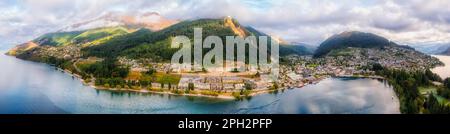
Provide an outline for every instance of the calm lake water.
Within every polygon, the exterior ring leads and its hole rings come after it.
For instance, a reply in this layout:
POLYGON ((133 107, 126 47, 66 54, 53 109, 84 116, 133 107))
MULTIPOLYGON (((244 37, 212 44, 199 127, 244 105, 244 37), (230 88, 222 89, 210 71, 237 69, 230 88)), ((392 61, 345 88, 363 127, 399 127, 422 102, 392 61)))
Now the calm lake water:
POLYGON ((370 79, 336 78, 329 78, 315 85, 311 85, 298 89, 291 89, 280 91, 277 93, 259 95, 247 100, 239 101, 214 99, 210 98, 178 96, 155 94, 127 93, 123 93, 96 90, 82 85, 80 81, 45 64, 26 61, 3 55, 4 51, 0 56, 0 113, 28 114, 29 113, 73 113, 77 114, 86 113, 173 113, 177 114, 192 113, 259 113, 268 114, 272 113, 289 114, 320 114, 335 113, 339 114, 356 113, 399 113, 399 105, 398 100, 393 91, 387 84, 381 81, 370 79))
POLYGON ((440 56, 436 55, 433 57, 437 57, 440 61, 444 62, 445 66, 439 67, 435 67, 437 68, 432 69, 432 73, 433 72, 441 76, 441 78, 445 79, 446 78, 450 77, 450 56, 440 56))

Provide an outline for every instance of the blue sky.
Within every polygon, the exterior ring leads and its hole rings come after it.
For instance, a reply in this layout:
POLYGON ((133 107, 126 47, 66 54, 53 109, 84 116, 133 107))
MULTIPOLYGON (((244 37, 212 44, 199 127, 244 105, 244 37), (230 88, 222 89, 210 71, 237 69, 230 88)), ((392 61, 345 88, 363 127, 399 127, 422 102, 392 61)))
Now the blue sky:
POLYGON ((421 45, 450 43, 450 7, 450 1, 446 0, 398 0, 392 1, 368 0, 361 1, 353 0, 238 0, 123 0, 1 0, 0 5, 0 44, 15 44, 27 41, 45 33, 55 31, 65 26, 75 23, 93 19, 109 12, 124 12, 128 13, 151 12, 157 12, 168 18, 181 20, 203 18, 216 18, 226 16, 231 16, 237 19, 242 24, 254 27, 271 35, 279 37, 292 42, 302 42, 317 45, 329 36, 345 31, 351 31, 355 30, 375 33, 386 37, 401 44, 410 44, 421 45))

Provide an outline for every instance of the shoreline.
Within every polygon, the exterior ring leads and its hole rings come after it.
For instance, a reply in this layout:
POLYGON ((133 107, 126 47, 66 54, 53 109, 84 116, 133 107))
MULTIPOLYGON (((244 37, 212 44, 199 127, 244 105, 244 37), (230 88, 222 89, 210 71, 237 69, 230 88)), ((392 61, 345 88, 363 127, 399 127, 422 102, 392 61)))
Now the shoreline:
MULTIPOLYGON (((203 97, 219 99, 232 100, 236 100, 240 99, 232 95, 220 95, 216 96, 200 94, 196 94, 184 93, 180 94, 174 93, 170 91, 155 91, 144 89, 142 89, 142 88, 138 90, 134 89, 120 88, 122 89, 113 88, 109 88, 98 86, 96 86, 91 83, 86 83, 84 79, 82 79, 80 75, 74 73, 68 70, 53 66, 50 66, 57 68, 57 70, 69 75, 73 77, 78 79, 84 86, 88 86, 94 89, 95 90, 99 90, 117 92, 127 92, 144 93, 163 94, 179 96, 203 97)), ((253 90, 249 95, 245 96, 246 95, 242 95, 239 97, 251 97, 255 96, 285 89, 291 89, 290 87, 280 87, 279 89, 271 90, 253 90)), ((312 84, 316 84, 327 78, 323 78, 313 83, 312 84)), ((296 88, 301 88, 311 84, 309 84, 307 84, 300 87, 292 87, 292 89, 296 88)), ((230 93, 234 93, 232 92, 227 92, 230 93)))
POLYGON ((333 77, 338 78, 360 78, 375 79, 383 79, 381 80, 387 79, 381 76, 373 75, 369 76, 359 75, 338 75, 333 77))
MULTIPOLYGON (((163 94, 179 96, 183 96, 202 97, 219 99, 232 100, 236 100, 240 99, 232 95, 221 95, 219 94, 218 96, 199 94, 192 94, 183 92, 182 94, 172 93, 174 92, 168 91, 154 91, 142 88, 137 90, 136 89, 120 88, 122 89, 113 88, 109 88, 98 86, 93 85, 95 84, 90 83, 86 83, 84 79, 82 79, 80 75, 74 73, 68 70, 55 67, 56 68, 60 71, 61 71, 69 75, 78 79, 84 86, 88 86, 94 89, 95 90, 99 90, 117 92, 127 92, 142 93, 163 94)), ((316 84, 328 78, 357 78, 378 79, 385 79, 384 77, 378 76, 374 76, 352 75, 338 75, 336 76, 328 76, 320 79, 309 84, 305 84, 301 86, 295 87, 281 87, 277 89, 271 90, 253 90, 249 95, 245 96, 246 95, 242 95, 239 97, 251 97, 263 94, 265 94, 269 93, 286 89, 289 89, 302 88, 309 85, 316 84)))
POLYGON ((222 95, 214 96, 198 94, 188 94, 184 93, 182 94, 178 94, 170 92, 164 91, 160 92, 158 91, 154 91, 143 89, 138 90, 130 89, 125 89, 107 88, 94 86, 90 85, 90 87, 94 88, 96 90, 110 91, 115 92, 127 92, 144 93, 160 94, 164 94, 178 96, 184 96, 201 97, 213 98, 222 99, 232 100, 236 99, 236 98, 232 96, 228 96, 222 95))
POLYGON ((123 88, 119 89, 115 88, 108 88, 104 87, 96 86, 91 83, 86 83, 84 79, 82 79, 80 75, 72 73, 72 72, 68 70, 56 67, 54 67, 58 69, 58 71, 61 71, 69 75, 78 79, 84 86, 88 86, 96 90, 111 91, 122 92, 126 92, 145 93, 164 94, 181 96, 185 96, 202 97, 214 98, 223 99, 227 99, 231 100, 232 99, 237 99, 233 96, 220 95, 216 96, 207 95, 197 94, 185 94, 187 93, 179 94, 173 93, 169 91, 154 91, 143 89, 139 89, 139 90, 123 88))
MULTIPOLYGON (((80 75, 72 73, 72 72, 68 70, 56 67, 54 67, 58 69, 58 71, 61 71, 69 75, 78 79, 84 86, 88 86, 96 90, 110 91, 123 92, 127 92, 144 93, 163 94, 173 95, 180 96, 184 96, 201 97, 214 98, 221 99, 234 100, 237 99, 233 96, 223 95, 214 96, 210 95, 197 94, 193 94, 185 93, 179 94, 168 91, 155 91, 144 89, 139 89, 139 90, 123 88, 119 89, 115 88, 108 88, 104 87, 96 86, 91 83, 86 83, 84 79, 82 79, 80 75)), ((254 95, 249 95, 252 96, 254 95)), ((244 97, 246 96, 241 96, 244 97)))
MULTIPOLYGON (((235 100, 238 99, 231 95, 230 96, 226 95, 220 95, 216 96, 199 94, 188 94, 183 92, 183 94, 178 94, 170 92, 164 91, 163 92, 147 90, 145 89, 136 90, 132 89, 124 89, 126 88, 119 89, 102 87, 96 86, 91 83, 85 83, 87 82, 83 79, 82 79, 80 75, 76 74, 69 70, 60 68, 46 63, 28 60, 21 59, 10 55, 4 54, 2 55, 9 56, 10 56, 14 58, 30 62, 39 63, 47 66, 52 68, 56 71, 66 74, 70 76, 74 79, 78 79, 78 81, 80 81, 83 86, 87 86, 93 88, 94 90, 113 91, 117 91, 123 92, 123 91, 127 92, 144 93, 163 94, 174 95, 179 96, 183 96, 202 97, 212 98, 221 99, 231 100, 235 100)), ((241 95, 241 97, 246 97, 242 95, 241 95)), ((250 95, 248 96, 252 96, 254 95, 250 95)))
MULTIPOLYGON (((373 76, 351 75, 346 75, 330 76, 324 77, 317 81, 300 86, 290 87, 281 87, 277 89, 271 90, 268 89, 264 90, 253 90, 250 94, 246 95, 240 95, 240 98, 236 98, 235 96, 231 95, 223 95, 219 94, 218 96, 199 94, 192 94, 183 92, 180 94, 174 93, 170 91, 155 91, 144 89, 142 89, 142 88, 138 90, 134 89, 129 89, 123 88, 119 89, 115 88, 108 88, 104 87, 96 86, 91 82, 92 83, 88 83, 83 79, 82 79, 80 75, 76 74, 69 70, 60 68, 49 64, 43 63, 47 66, 56 68, 57 71, 60 71, 74 78, 77 78, 84 86, 88 86, 96 90, 110 91, 117 92, 128 92, 143 93, 164 94, 180 96, 204 97, 211 98, 221 99, 232 100, 237 100, 241 98, 250 97, 259 95, 269 93, 286 89, 289 89, 302 88, 309 85, 318 83, 325 79, 330 78, 361 78, 382 79, 386 79, 380 76, 373 76)), ((231 94, 234 92, 226 92, 231 94)), ((36 63, 40 63, 42 62, 38 62, 36 63)))

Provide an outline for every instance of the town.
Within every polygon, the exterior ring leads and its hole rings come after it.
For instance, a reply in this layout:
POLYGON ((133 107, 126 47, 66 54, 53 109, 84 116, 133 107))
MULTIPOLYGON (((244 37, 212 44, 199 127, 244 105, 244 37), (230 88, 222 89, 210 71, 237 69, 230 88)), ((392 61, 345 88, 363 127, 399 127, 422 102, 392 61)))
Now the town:
POLYGON ((173 68, 172 64, 168 62, 158 62, 153 59, 148 58, 132 59, 122 56, 117 58, 117 65, 124 67, 129 68, 128 76, 124 78, 124 83, 134 83, 130 84, 115 85, 104 80, 100 81, 92 76, 82 78, 79 73, 83 73, 82 64, 90 64, 102 61, 103 59, 95 57, 90 57, 86 58, 81 56, 80 49, 75 46, 66 46, 64 47, 41 47, 31 52, 34 55, 44 54, 61 59, 69 60, 72 64, 73 69, 71 70, 66 67, 65 69, 76 76, 81 78, 85 83, 98 89, 121 90, 125 90, 141 92, 159 92, 177 94, 208 96, 227 98, 237 98, 275 91, 279 89, 299 88, 311 84, 317 83, 324 79, 331 77, 350 77, 383 78, 377 75, 371 70, 371 66, 376 63, 384 67, 388 68, 411 71, 432 68, 443 64, 437 59, 413 50, 409 48, 387 46, 383 48, 353 48, 351 47, 332 51, 323 57, 315 58, 309 55, 303 56, 293 55, 280 58, 279 76, 274 79, 270 69, 256 69, 242 63, 236 63, 245 66, 244 71, 239 71, 235 68, 229 67, 224 70, 218 71, 213 68, 203 68, 199 71, 191 70, 181 70, 177 68, 173 68))
POLYGON ((347 48, 342 50, 330 52, 327 56, 320 58, 314 58, 311 56, 289 56, 281 58, 280 73, 278 79, 271 79, 270 70, 254 70, 247 68, 245 72, 240 72, 230 69, 224 72, 220 72, 210 71, 206 69, 202 71, 187 71, 181 72, 172 68, 170 63, 151 63, 142 61, 152 61, 144 59, 137 60, 120 57, 119 62, 121 65, 130 67, 131 72, 145 72, 151 70, 165 74, 175 74, 180 78, 176 85, 169 86, 164 87, 162 83, 152 83, 150 89, 185 90, 187 91, 192 90, 201 92, 204 91, 213 91, 216 95, 233 96, 249 96, 272 91, 279 89, 294 88, 299 88, 311 84, 317 83, 324 79, 331 77, 354 77, 377 78, 383 78, 375 75, 375 72, 370 69, 372 64, 377 63, 384 67, 408 71, 421 70, 434 67, 442 64, 439 60, 412 50, 408 48, 394 47, 386 47, 381 50, 377 48, 368 49, 356 48, 347 48))

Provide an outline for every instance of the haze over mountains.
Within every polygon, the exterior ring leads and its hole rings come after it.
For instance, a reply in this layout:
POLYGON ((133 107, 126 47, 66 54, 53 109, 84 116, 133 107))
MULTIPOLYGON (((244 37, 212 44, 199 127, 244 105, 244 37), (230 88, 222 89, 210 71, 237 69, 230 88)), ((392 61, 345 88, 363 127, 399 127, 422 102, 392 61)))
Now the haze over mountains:
POLYGON ((450 55, 450 46, 449 48, 444 51, 445 52, 443 52, 439 54, 446 55, 450 55))
POLYGON ((149 12, 138 14, 127 14, 121 13, 111 12, 106 14, 95 19, 77 23, 68 26, 58 31, 60 32, 79 31, 98 28, 104 27, 108 27, 123 26, 130 28, 145 28, 149 29, 153 31, 157 31, 165 28, 178 22, 178 20, 174 20, 168 19, 162 16, 156 12, 149 12))
POLYGON ((429 54, 436 55, 442 54, 448 49, 450 49, 450 44, 445 44, 446 43, 442 44, 437 44, 421 45, 411 45, 411 47, 415 48, 419 51, 429 54))
POLYGON ((314 53, 317 49, 318 46, 313 45, 299 42, 293 42, 289 43, 292 45, 296 45, 305 47, 307 51, 312 52, 310 53, 314 53))

